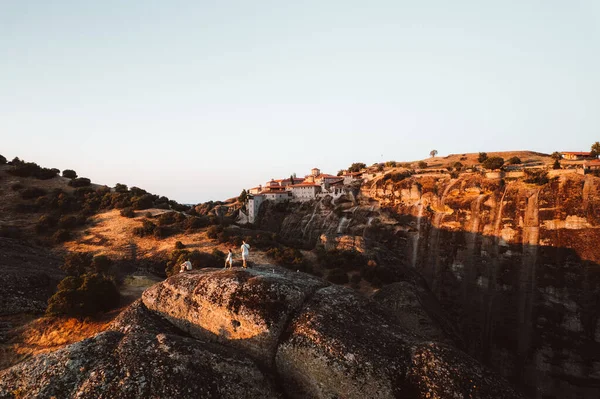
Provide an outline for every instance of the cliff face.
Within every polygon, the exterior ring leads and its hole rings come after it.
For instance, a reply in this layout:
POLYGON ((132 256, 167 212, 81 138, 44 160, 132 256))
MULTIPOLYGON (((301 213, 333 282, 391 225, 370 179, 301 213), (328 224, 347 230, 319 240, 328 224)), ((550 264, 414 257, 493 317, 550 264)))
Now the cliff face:
POLYGON ((468 352, 523 387, 533 397, 557 398, 600 397, 600 250, 597 245, 600 238, 600 180, 594 176, 562 175, 544 184, 528 184, 519 180, 488 179, 478 174, 463 174, 458 178, 435 176, 411 177, 396 183, 374 180, 364 185, 359 196, 342 198, 338 203, 325 200, 293 206, 285 212, 267 204, 261 211, 261 225, 288 237, 300 237, 313 243, 321 242, 331 247, 355 248, 391 267, 421 274, 447 314, 458 326, 458 332, 468 352))
POLYGON ((36 356, 0 373, 0 398, 94 397, 263 398, 366 398, 426 398, 430 397, 519 398, 506 381, 481 366, 473 359, 449 345, 434 341, 405 327, 401 316, 392 314, 379 304, 352 291, 303 274, 276 267, 226 270, 205 269, 177 275, 148 289, 141 299, 122 314, 107 331, 52 353, 36 356))

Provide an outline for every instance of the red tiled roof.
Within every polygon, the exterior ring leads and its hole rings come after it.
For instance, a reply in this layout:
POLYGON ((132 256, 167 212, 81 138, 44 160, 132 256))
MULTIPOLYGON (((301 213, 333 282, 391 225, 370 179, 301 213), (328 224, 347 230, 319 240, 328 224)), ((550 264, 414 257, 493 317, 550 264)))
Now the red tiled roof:
POLYGON ((290 185, 290 187, 320 187, 320 185, 312 183, 302 183, 298 184, 290 185))

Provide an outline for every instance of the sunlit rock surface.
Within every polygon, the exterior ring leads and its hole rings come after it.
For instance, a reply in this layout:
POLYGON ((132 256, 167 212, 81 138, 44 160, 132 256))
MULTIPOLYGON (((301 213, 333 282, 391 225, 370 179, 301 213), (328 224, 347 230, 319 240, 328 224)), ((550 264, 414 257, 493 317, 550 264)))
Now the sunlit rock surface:
POLYGON ((179 398, 289 397, 296 398, 425 398, 440 393, 437 397, 518 398, 507 382, 487 370, 466 354, 447 346, 438 344, 402 325, 401 320, 378 303, 349 289, 330 285, 319 279, 277 267, 245 270, 201 270, 175 276, 149 289, 140 301, 133 304, 105 332, 52 353, 38 355, 16 366, 0 372, 0 398, 49 398, 54 396, 64 398, 138 397, 179 398))

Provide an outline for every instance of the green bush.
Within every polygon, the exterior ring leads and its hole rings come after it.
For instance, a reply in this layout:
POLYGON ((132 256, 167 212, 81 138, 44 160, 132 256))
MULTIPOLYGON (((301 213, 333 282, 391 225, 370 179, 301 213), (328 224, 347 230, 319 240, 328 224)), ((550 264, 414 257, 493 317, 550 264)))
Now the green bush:
POLYGON ((488 157, 486 152, 480 152, 478 156, 478 161, 479 163, 483 163, 488 157))
POLYGON ((62 176, 66 178, 74 179, 78 177, 76 172, 74 170, 66 169, 62 171, 62 176))
POLYGON ((78 187, 85 187, 90 185, 91 184, 91 180, 87 178, 82 177, 80 178, 76 178, 71 180, 68 184, 69 186, 77 188, 78 187))
POLYGON ((103 275, 108 276, 110 270, 113 264, 113 261, 105 255, 98 255, 93 257, 91 264, 91 268, 97 273, 99 273, 103 275))
POLYGON ((83 317, 96 315, 100 312, 106 312, 118 306, 120 301, 120 295, 116 286, 110 279, 98 274, 85 274, 80 277, 72 276, 68 276, 59 283, 58 290, 48 301, 48 307, 46 311, 48 315, 58 316, 61 315, 73 317, 83 317))
POLYGON ((346 272, 342 269, 337 268, 330 271, 327 276, 327 280, 335 284, 345 284, 349 282, 348 276, 346 272))
POLYGON ((145 219, 144 219, 142 223, 142 226, 140 227, 135 228, 133 232, 134 234, 140 237, 148 236, 154 234, 154 231, 156 227, 156 224, 155 224, 149 220, 145 219))
POLYGON ((547 184, 549 181, 548 175, 546 171, 542 170, 537 170, 539 171, 526 169, 525 170, 526 179, 524 179, 524 182, 532 184, 541 185, 547 184))
POLYGON ((130 207, 125 207, 127 208, 123 208, 120 212, 120 215, 124 217, 130 218, 134 218, 135 217, 135 213, 133 209, 130 207))
POLYGON ((504 159, 500 157, 491 157, 482 162, 482 166, 487 169, 493 170, 495 169, 499 169, 503 166, 504 162, 504 159))
POLYGON ((352 163, 352 165, 348 168, 348 172, 359 172, 363 169, 367 169, 365 168, 367 167, 365 163, 361 163, 360 162, 356 163, 352 163))
POLYGON ((153 207, 153 196, 150 194, 145 194, 140 197, 133 197, 131 201, 133 208, 137 210, 143 210, 148 209, 153 207))
POLYGON ((79 276, 85 274, 90 268, 92 264, 93 258, 93 254, 86 252, 71 252, 66 255, 63 263, 60 268, 62 270, 69 275, 74 276, 79 276))
POLYGON ((555 160, 553 164, 553 169, 556 170, 561 169, 561 165, 559 161, 560 160, 555 160))
POLYGON ((115 186, 115 192, 120 193, 126 193, 128 192, 128 188, 127 185, 118 183, 115 186))
POLYGON ((508 160, 508 162, 509 164, 514 165, 521 164, 522 162, 520 158, 516 156, 512 157, 508 160))
POLYGON ((176 217, 177 213, 175 212, 168 212, 161 214, 158 218, 158 225, 161 226, 170 225, 176 222, 176 217))
POLYGON ((175 245, 175 249, 184 249, 185 247, 185 245, 180 241, 176 241, 175 245))
POLYGON ((299 266, 303 265, 305 261, 303 256, 301 252, 297 249, 286 247, 276 247, 268 250, 266 253, 269 257, 273 258, 277 264, 285 266, 299 266))
POLYGON ((424 169, 428 167, 427 162, 423 161, 419 161, 421 162, 418 162, 418 166, 420 169, 424 169))
POLYGON ((27 162, 21 161, 17 156, 10 162, 13 168, 7 172, 11 174, 20 177, 34 177, 38 179, 44 180, 52 178, 58 174, 56 169, 43 168, 35 163, 31 162, 27 162))

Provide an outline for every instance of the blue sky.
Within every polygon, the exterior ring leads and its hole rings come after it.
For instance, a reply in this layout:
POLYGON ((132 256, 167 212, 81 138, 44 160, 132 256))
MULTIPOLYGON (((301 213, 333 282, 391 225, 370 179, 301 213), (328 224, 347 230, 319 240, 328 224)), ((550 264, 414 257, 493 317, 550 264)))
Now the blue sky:
POLYGON ((544 152, 559 150, 585 150, 600 137, 600 1, 382 1, 186 1, 51 1, 1 0, 0 9, 0 153, 10 159, 16 156, 50 167, 70 168, 98 183, 135 185, 184 203, 223 199, 272 178, 307 174, 313 166, 332 174, 354 162, 407 161, 425 158, 434 147, 440 154, 527 149, 544 152))

